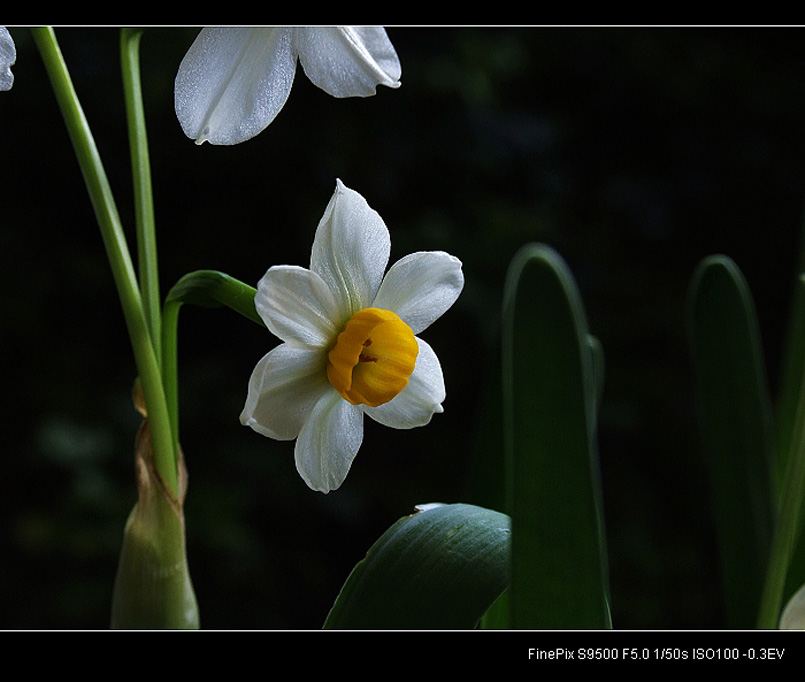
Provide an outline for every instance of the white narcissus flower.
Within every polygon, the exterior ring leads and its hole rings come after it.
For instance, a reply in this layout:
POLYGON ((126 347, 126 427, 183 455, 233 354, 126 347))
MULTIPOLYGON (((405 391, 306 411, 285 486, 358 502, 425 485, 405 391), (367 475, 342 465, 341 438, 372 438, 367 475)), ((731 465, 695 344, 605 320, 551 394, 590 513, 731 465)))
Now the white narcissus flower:
POLYGON ((259 433, 280 440, 295 440, 296 469, 311 488, 326 493, 341 486, 363 439, 364 413, 385 426, 404 429, 426 425, 434 413, 441 412, 445 389, 441 365, 432 347, 416 336, 444 313, 456 300, 464 285, 460 260, 444 252, 418 252, 398 260, 384 275, 390 252, 390 235, 382 219, 359 194, 339 182, 316 231, 309 268, 286 265, 271 267, 259 283, 254 305, 269 330, 283 342, 261 358, 250 379, 246 403, 240 420, 259 433))
POLYGON ((175 105, 177 116, 186 135, 200 144, 206 141, 218 145, 232 145, 250 139, 268 126, 283 106, 289 96, 298 60, 313 83, 335 97, 372 96, 378 84, 396 88, 400 85, 401 66, 396 52, 383 27, 342 27, 209 27, 202 29, 181 63, 175 82, 175 105))
POLYGON ((14 42, 7 28, 0 25, 0 91, 10 90, 13 84, 14 78, 10 68, 16 62, 16 51, 14 42))
POLYGON ((782 630, 805 630, 805 585, 803 585, 792 595, 782 612, 779 627, 782 630))

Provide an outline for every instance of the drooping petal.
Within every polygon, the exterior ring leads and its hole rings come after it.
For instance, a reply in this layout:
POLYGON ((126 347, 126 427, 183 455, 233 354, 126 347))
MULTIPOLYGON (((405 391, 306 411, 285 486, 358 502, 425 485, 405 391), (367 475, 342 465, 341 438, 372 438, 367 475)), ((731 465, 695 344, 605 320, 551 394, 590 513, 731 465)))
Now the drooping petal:
POLYGON ((461 261, 445 252, 419 252, 406 256, 398 261, 389 269, 378 291, 373 306, 393 311, 410 326, 415 334, 420 333, 452 306, 458 297, 464 285, 461 261))
POLYGON ((292 48, 293 29, 284 27, 266 28, 208 27, 201 31, 182 61, 175 82, 175 106, 177 116, 186 135, 200 144, 205 141, 219 145, 231 145, 247 140, 262 131, 273 120, 288 98, 296 69, 296 55, 292 48))
POLYGON ((298 436, 315 405, 325 393, 332 390, 327 379, 324 365, 325 357, 320 351, 295 348, 287 344, 280 344, 260 360, 250 378, 246 403, 240 417, 241 423, 264 435, 280 440, 289 440, 298 436))
POLYGON ((446 396, 443 374, 438 358, 430 345, 418 337, 419 350, 415 368, 407 386, 391 401, 377 407, 364 407, 365 413, 379 423, 396 429, 407 429, 426 425, 430 421, 433 414, 443 412, 442 403, 446 396))
POLYGON ((7 28, 0 25, 0 91, 6 91, 11 89, 14 81, 14 77, 10 67, 15 64, 16 58, 16 50, 14 42, 7 28))
POLYGON ((334 322, 338 315, 338 308, 330 289, 321 277, 308 269, 297 266, 282 265, 271 267, 258 284, 254 306, 270 331, 284 341, 292 345, 308 347, 325 347, 330 345, 339 331, 334 322))
POLYGON ((298 472, 310 488, 325 493, 337 489, 344 481, 363 439, 363 418, 362 409, 345 401, 334 389, 330 388, 315 405, 297 440, 295 448, 295 459, 298 472))
POLYGON ((334 97, 370 96, 375 94, 377 84, 395 88, 400 86, 401 65, 396 52, 384 28, 372 26, 361 27, 340 26, 336 27, 308 27, 296 30, 295 37, 296 50, 305 73, 314 84, 334 97))
POLYGON ((390 253, 390 235, 381 217, 372 209, 360 194, 346 187, 338 179, 336 189, 317 228, 312 249, 310 269, 321 276, 333 292, 341 314, 336 326, 342 327, 355 312, 369 305, 374 298, 383 277, 390 253))

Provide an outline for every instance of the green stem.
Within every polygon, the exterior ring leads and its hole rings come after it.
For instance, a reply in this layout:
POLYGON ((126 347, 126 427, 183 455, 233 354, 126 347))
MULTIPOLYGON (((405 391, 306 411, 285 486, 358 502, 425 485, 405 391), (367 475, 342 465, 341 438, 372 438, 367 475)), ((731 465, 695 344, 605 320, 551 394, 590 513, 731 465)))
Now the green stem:
POLYGON ((255 288, 219 271, 209 270, 200 270, 186 274, 169 290, 165 300, 162 316, 162 341, 163 357, 162 362, 163 382, 172 428, 178 439, 179 430, 178 397, 178 373, 177 350, 178 320, 181 307, 186 303, 208 308, 227 307, 260 325, 264 325, 255 307, 255 288))
POLYGON ((762 595, 758 619, 758 628, 773 629, 777 628, 791 558, 797 538, 803 491, 805 480, 805 371, 800 379, 799 396, 785 475, 782 484, 778 519, 771 547, 769 565, 762 595))
POLYGON ((178 491, 177 446, 172 434, 157 356, 151 338, 133 266, 117 209, 93 136, 76 94, 54 32, 51 27, 38 27, 31 30, 44 63, 63 116, 86 184, 99 226, 123 311, 149 415, 156 467, 165 484, 175 495, 178 491))
POLYGON ((162 367, 163 381, 171 426, 178 439, 179 430, 178 389, 178 349, 177 342, 179 312, 184 302, 178 300, 169 300, 166 301, 163 311, 162 322, 162 346, 163 350, 162 367))
POLYGON ((134 202, 137 232, 139 275, 142 300, 157 358, 161 360, 161 320, 157 248, 148 144, 146 130, 139 61, 139 48, 142 29, 125 27, 121 32, 121 65, 128 123, 134 190, 134 202))

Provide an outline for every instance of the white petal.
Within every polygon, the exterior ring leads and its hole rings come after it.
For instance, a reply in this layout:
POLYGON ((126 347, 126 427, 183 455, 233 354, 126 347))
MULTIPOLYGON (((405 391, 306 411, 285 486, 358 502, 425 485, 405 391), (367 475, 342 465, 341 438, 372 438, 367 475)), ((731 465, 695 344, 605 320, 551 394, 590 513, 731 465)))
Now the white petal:
POLYGON ((779 627, 782 630, 805 630, 805 584, 797 590, 789 600, 782 612, 779 627))
POLYGON ((362 409, 345 401, 332 387, 322 397, 314 407, 297 440, 295 454, 297 470, 310 488, 325 493, 337 489, 344 481, 363 439, 363 416, 362 409))
POLYGON ((414 371, 406 388, 390 401, 378 407, 364 409, 365 413, 378 422, 392 428, 405 429, 426 425, 434 414, 444 412, 441 404, 446 396, 443 374, 438 358, 430 345, 418 337, 419 350, 414 371))
POLYGON ((273 120, 288 98, 296 69, 296 56, 292 49, 292 28, 259 28, 207 27, 201 31, 182 61, 175 82, 175 105, 177 116, 186 135, 200 143, 207 141, 213 144, 228 145, 239 143, 259 133, 273 120))
POLYGON ((445 252, 418 252, 405 257, 396 262, 388 271, 378 291, 373 306, 394 312, 411 327, 414 333, 418 334, 450 308, 460 294, 464 284, 461 261, 445 252))
POLYGON ((270 331, 287 343, 298 346, 323 347, 331 345, 339 330, 333 322, 338 316, 338 308, 330 290, 322 278, 314 272, 302 267, 282 265, 270 268, 258 284, 255 304, 257 311, 270 331))
POLYGON ((316 403, 331 386, 326 378, 325 355, 319 351, 304 350, 281 344, 271 351, 259 361, 250 379, 246 403, 240 418, 241 423, 264 435, 280 440, 290 440, 298 435, 316 403))
POLYGON ((378 84, 396 88, 400 86, 401 65, 396 52, 383 27, 342 27, 314 27, 297 29, 295 36, 296 50, 306 75, 317 86, 334 97, 369 96, 374 95, 378 84))
POLYGON ((14 79, 13 73, 10 68, 16 62, 16 51, 14 42, 7 28, 0 25, 0 91, 5 91, 11 89, 14 79))
POLYGON ((310 269, 321 276, 333 292, 341 314, 337 324, 339 328, 357 311, 368 306, 374 299, 388 261, 390 250, 390 235, 383 221, 360 194, 346 187, 338 179, 336 189, 317 228, 312 249, 310 269))

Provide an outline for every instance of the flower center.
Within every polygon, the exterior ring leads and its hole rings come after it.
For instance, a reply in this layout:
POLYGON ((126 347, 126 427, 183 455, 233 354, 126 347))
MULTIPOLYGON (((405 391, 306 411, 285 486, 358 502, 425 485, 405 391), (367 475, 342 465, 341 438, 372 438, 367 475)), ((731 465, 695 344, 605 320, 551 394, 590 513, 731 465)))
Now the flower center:
POLYGON ((355 313, 349 320, 328 354, 327 373, 329 380, 343 398, 355 405, 362 404, 374 407, 388 402, 404 389, 414 369, 419 346, 410 327, 393 312, 375 308, 365 308, 355 313))

